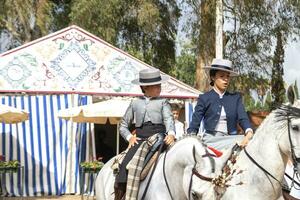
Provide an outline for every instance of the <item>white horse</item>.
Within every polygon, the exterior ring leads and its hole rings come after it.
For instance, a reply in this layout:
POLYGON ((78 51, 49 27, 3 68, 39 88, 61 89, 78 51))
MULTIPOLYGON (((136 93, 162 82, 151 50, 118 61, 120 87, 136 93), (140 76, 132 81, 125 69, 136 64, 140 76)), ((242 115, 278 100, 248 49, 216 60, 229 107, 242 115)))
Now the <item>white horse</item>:
MULTIPOLYGON (((210 181, 205 181, 193 175, 192 192, 194 199, 207 199, 237 200, 241 199, 246 200, 268 200, 283 199, 282 194, 282 182, 286 166, 288 159, 292 159, 294 156, 295 169, 300 170, 300 145, 300 102, 295 102, 293 107, 285 107, 285 109, 281 111, 279 109, 272 112, 263 122, 257 130, 252 140, 245 149, 245 150, 241 152, 232 168, 236 171, 228 176, 227 187, 216 187, 212 182, 208 188, 207 183, 210 181), (290 121, 286 120, 289 115, 290 121)), ((207 169, 203 170, 209 164, 202 163, 202 165, 195 167, 198 173, 207 177, 212 177, 207 171, 207 169)), ((208 161, 202 160, 200 162, 206 162, 208 161)))
MULTIPOLYGON (((250 160, 243 150, 235 164, 236 172, 226 184, 229 185, 226 189, 222 196, 218 196, 215 191, 214 185, 209 181, 205 181, 197 177, 193 171, 197 171, 202 175, 209 177, 215 177, 220 172, 223 161, 228 157, 227 153, 219 159, 214 159, 214 163, 210 157, 207 157, 207 150, 198 137, 186 137, 178 142, 165 153, 161 155, 144 200, 152 200, 161 199, 165 200, 212 199, 228 199, 233 200, 237 199, 262 200, 273 200, 281 198, 281 183, 288 158, 292 155, 291 148, 296 159, 300 157, 300 111, 296 109, 296 111, 289 110, 286 112, 295 117, 291 119, 288 127, 287 120, 278 121, 274 112, 268 116, 257 130, 255 136, 246 149, 249 154, 261 168, 260 168, 250 160), (290 147, 289 134, 293 145, 293 148, 290 147), (215 169, 215 173, 212 173, 212 165, 215 169), (262 167, 266 172, 261 169, 262 167)), ((101 170, 96 180, 96 196, 97 200, 109 200, 114 199, 113 187, 115 179, 111 167, 113 160, 112 158, 101 170)), ((149 177, 140 183, 138 199, 141 199, 149 177)), ((300 102, 293 106, 300 107, 300 102)), ((298 162, 296 167, 300 169, 298 162)))
MULTIPOLYGON (((207 154, 206 148, 204 148, 200 137, 194 136, 187 136, 176 142, 173 147, 168 150, 167 154, 163 153, 161 155, 155 170, 145 197, 144 200, 155 200, 159 199, 166 200, 185 200, 189 199, 189 185, 192 169, 195 163, 193 155, 193 148, 197 160, 210 159, 207 157, 202 159, 202 155, 207 154), (164 170, 165 172, 165 178, 164 178, 164 170), (169 192, 167 186, 169 186, 169 192)), ((96 180, 96 200, 109 200, 114 199, 113 187, 115 179, 111 167, 113 159, 106 163, 99 173, 96 180)), ((148 181, 149 177, 146 177, 146 179, 140 183, 139 198, 140 200, 148 181)), ((211 165, 207 169, 211 170, 211 165)))

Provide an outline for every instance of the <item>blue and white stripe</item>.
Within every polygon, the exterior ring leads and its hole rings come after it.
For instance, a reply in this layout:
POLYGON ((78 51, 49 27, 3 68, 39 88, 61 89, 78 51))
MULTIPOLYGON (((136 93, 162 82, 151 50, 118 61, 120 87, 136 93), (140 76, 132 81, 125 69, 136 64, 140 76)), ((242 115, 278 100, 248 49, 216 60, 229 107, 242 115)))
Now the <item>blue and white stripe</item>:
MULTIPOLYGON (((16 124, 0 124, 0 155, 4 155, 6 160, 19 160, 24 168, 24 196, 55 195, 59 195, 67 193, 79 193, 79 162, 89 159, 90 145, 90 132, 88 124, 79 124, 57 118, 58 110, 92 103, 92 97, 69 94, 64 95, 34 95, 0 96, 0 103, 28 111, 31 114, 29 120, 16 124)), ((13 176, 7 175, 2 175, 1 180, 3 183, 2 191, 7 191, 9 196, 19 196, 21 191, 20 185, 21 179, 21 174, 14 174, 13 176)))

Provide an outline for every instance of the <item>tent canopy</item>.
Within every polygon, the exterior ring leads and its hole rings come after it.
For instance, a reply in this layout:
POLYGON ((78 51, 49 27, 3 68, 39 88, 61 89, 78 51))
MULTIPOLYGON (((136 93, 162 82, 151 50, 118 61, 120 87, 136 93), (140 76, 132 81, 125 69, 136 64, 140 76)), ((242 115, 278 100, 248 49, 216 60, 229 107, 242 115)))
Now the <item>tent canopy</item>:
POLYGON ((69 120, 71 120, 74 122, 86 122, 100 124, 104 124, 108 121, 112 124, 117 124, 123 116, 125 113, 130 103, 130 100, 115 99, 111 99, 111 100, 104 101, 92 104, 90 104, 83 106, 75 107, 67 109, 61 110, 58 113, 58 117, 69 120))

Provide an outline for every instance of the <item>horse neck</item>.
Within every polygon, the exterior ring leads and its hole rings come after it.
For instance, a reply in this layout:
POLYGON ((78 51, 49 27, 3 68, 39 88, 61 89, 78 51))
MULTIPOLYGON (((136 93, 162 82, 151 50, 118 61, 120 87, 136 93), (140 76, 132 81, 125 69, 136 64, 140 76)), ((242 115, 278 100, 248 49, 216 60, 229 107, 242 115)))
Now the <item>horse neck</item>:
POLYGON ((171 182, 171 191, 172 195, 177 197, 179 199, 186 199, 188 194, 188 181, 190 180, 192 168, 197 160, 199 161, 201 156, 199 156, 204 154, 204 149, 199 139, 192 137, 187 137, 175 143, 175 145, 166 153, 165 168, 167 179, 170 184, 171 182), (193 148, 195 148, 195 160, 194 157, 193 148))
POLYGON ((284 133, 282 129, 282 124, 274 121, 275 117, 272 112, 265 120, 257 130, 253 139, 246 148, 247 152, 259 163, 267 170, 273 174, 279 176, 283 176, 283 172, 288 158, 282 148, 280 148, 280 142, 286 143, 287 139, 287 134, 284 133), (281 170, 277 170, 280 168, 281 170))
POLYGON ((202 145, 198 138, 195 138, 191 137, 189 138, 185 138, 180 141, 177 142, 170 150, 167 154, 168 164, 169 162, 171 166, 182 166, 183 168, 189 165, 194 165, 196 161, 200 159, 200 155, 201 155, 205 154, 205 150, 202 145), (193 148, 195 148, 195 157, 194 159, 193 148))

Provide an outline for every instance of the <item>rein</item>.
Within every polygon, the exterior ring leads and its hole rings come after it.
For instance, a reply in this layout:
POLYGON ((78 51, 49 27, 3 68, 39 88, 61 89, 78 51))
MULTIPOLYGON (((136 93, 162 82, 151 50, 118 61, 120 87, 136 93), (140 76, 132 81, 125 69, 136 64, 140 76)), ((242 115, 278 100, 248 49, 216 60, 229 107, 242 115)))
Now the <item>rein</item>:
POLYGON ((290 126, 290 120, 289 116, 287 116, 288 132, 289 140, 291 148, 292 160, 293 160, 294 172, 296 172, 294 171, 298 172, 297 168, 295 168, 296 164, 300 162, 300 158, 298 157, 296 157, 294 150, 295 146, 293 144, 291 139, 290 126))
POLYGON ((246 148, 244 148, 245 153, 250 160, 259 168, 265 173, 269 175, 270 176, 279 183, 282 187, 284 186, 278 179, 265 169, 259 164, 258 164, 252 156, 247 152, 246 148))
POLYGON ((168 150, 166 150, 163 161, 163 174, 164 178, 168 191, 171 198, 171 200, 173 200, 174 199, 171 193, 170 189, 166 176, 165 167, 165 163, 166 157, 168 150))

